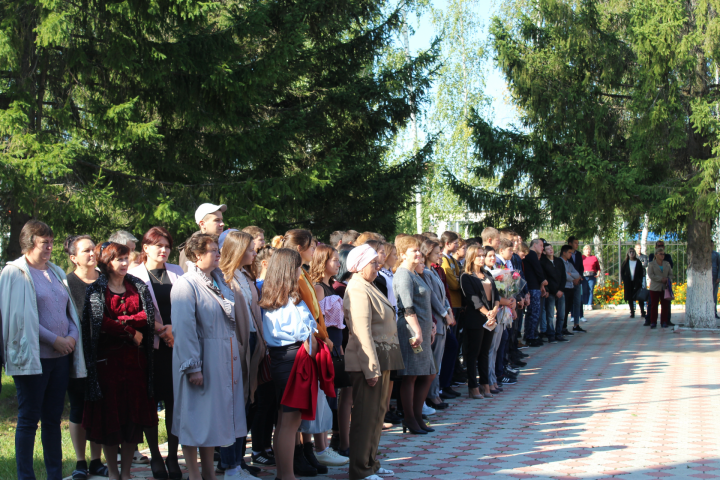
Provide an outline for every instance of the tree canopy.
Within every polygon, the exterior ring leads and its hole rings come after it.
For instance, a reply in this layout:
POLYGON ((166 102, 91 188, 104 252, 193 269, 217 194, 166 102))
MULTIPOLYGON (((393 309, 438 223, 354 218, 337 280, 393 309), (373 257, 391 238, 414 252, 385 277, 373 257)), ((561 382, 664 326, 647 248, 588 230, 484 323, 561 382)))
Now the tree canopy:
POLYGON ((624 0, 513 0, 505 5, 504 15, 493 19, 491 30, 495 58, 507 80, 512 97, 521 114, 522 124, 514 129, 499 129, 476 113, 472 118, 476 155, 472 173, 480 178, 499 178, 497 189, 476 189, 452 176, 448 178, 459 195, 476 211, 487 212, 493 224, 515 227, 526 233, 541 224, 568 225, 581 234, 591 234, 611 224, 618 213, 635 229, 646 211, 654 224, 687 237, 690 268, 688 302, 696 305, 686 311, 691 325, 712 320, 709 268, 711 224, 720 209, 716 187, 720 162, 718 155, 718 92, 717 71, 720 36, 719 1, 639 0, 631 3, 624 0))
POLYGON ((393 137, 414 112, 407 85, 418 100, 426 96, 436 55, 432 49, 393 66, 381 61, 401 23, 397 10, 387 14, 387 4, 370 0, 196 1, 160 0, 134 1, 97 1, 7 0, 0 5, 0 133, 5 147, 0 151, 0 223, 10 234, 3 256, 16 256, 18 231, 29 217, 41 218, 55 228, 57 237, 70 233, 90 233, 101 239, 114 229, 129 228, 137 234, 157 223, 184 237, 196 229, 192 213, 201 202, 228 203, 227 223, 232 226, 255 224, 275 232, 303 226, 318 234, 350 226, 393 234, 397 209, 405 206, 430 152, 429 144, 391 167, 383 160, 393 137))

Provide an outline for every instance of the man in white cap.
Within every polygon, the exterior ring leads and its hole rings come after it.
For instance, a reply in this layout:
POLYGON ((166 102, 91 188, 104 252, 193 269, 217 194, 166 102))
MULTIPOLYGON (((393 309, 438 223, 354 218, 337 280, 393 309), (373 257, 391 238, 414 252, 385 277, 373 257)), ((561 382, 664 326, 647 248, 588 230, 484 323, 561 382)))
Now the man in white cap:
MULTIPOLYGON (((223 232, 224 228, 223 214, 227 209, 226 204, 216 205, 209 203, 204 203, 198 207, 195 213, 195 220, 199 227, 201 233, 219 236, 223 232)), ((187 272, 187 258, 184 251, 185 243, 178 247, 180 250, 179 263, 185 272, 187 272)))

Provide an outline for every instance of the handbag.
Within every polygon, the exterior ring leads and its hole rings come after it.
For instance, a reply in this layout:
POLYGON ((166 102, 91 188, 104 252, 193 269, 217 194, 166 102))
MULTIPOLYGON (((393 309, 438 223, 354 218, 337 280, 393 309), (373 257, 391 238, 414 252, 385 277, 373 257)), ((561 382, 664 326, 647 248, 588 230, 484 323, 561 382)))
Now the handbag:
POLYGON ((349 376, 345 370, 345 366, 344 355, 340 354, 336 346, 334 346, 331 355, 334 370, 335 374, 334 382, 335 388, 343 388, 351 386, 349 376))
POLYGON ((649 296, 649 292, 645 287, 641 287, 635 294, 635 300, 645 302, 647 301, 649 296))

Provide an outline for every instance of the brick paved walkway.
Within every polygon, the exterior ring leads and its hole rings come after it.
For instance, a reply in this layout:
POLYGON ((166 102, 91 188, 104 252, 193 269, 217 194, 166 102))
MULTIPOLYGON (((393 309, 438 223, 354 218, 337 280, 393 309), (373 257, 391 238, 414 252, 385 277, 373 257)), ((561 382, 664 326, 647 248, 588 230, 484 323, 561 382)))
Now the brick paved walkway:
MULTIPOLYGON (((642 319, 628 319, 628 312, 596 311, 585 313, 590 322, 583 325, 590 333, 574 336, 571 342, 523 350, 532 355, 517 384, 493 399, 470 400, 465 395, 452 403, 452 407, 431 417, 435 433, 425 436, 403 435, 398 427, 383 434, 379 455, 383 466, 395 470, 397 478, 417 480, 429 479, 458 480, 489 476, 499 479, 541 478, 703 479, 720 478, 720 436, 718 432, 720 384, 720 334, 642 327, 642 319)), ((347 479, 347 468, 331 468, 329 478, 347 479)), ((135 476, 150 476, 149 468, 138 468, 135 476)), ((673 322, 683 322, 682 312, 673 312, 673 322)))

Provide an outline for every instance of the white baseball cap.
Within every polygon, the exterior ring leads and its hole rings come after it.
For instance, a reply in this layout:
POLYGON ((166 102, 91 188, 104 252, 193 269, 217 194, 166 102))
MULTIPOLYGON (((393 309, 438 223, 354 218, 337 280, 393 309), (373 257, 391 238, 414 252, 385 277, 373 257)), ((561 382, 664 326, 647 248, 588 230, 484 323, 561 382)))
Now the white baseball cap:
POLYGON ((206 215, 219 211, 224 213, 227 209, 226 204, 216 205, 208 203, 204 203, 198 207, 195 213, 195 219, 197 224, 199 225, 201 220, 203 220, 206 215))

